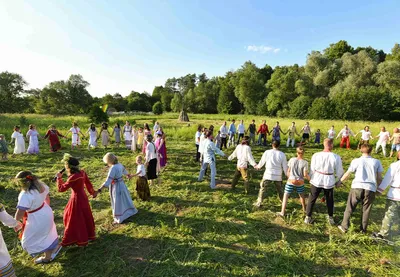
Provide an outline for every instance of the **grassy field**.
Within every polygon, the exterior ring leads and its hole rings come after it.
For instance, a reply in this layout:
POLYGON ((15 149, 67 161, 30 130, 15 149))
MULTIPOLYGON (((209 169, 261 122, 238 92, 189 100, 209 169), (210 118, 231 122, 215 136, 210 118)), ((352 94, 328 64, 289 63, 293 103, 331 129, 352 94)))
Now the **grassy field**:
MULTIPOLYGON (((71 247, 62 249, 56 261, 48 265, 35 266, 32 259, 22 249, 14 232, 3 226, 2 231, 14 263, 18 276, 400 276, 399 239, 394 247, 372 241, 368 235, 357 233, 360 217, 359 208, 353 217, 354 227, 345 236, 335 227, 329 226, 326 221, 326 207, 318 201, 315 211, 316 224, 307 227, 303 222, 304 217, 297 197, 289 199, 286 218, 275 217, 275 213, 280 211, 280 203, 273 188, 269 190, 263 208, 256 210, 252 205, 255 200, 263 171, 251 170, 251 184, 254 189, 248 196, 243 193, 241 180, 235 192, 226 185, 216 190, 210 190, 208 179, 201 183, 197 182, 199 166, 194 160, 194 135, 197 124, 221 126, 222 121, 234 117, 221 115, 190 115, 191 123, 177 123, 177 115, 112 117, 111 124, 129 119, 140 125, 158 120, 167 134, 168 166, 162 174, 162 184, 151 187, 152 199, 148 202, 141 202, 134 193, 134 179, 127 183, 139 213, 125 224, 113 227, 108 193, 104 193, 91 202, 96 224, 98 239, 86 248, 71 247), (380 264, 383 258, 388 259, 392 264, 380 264)), ((107 152, 103 149, 87 150, 86 144, 81 150, 69 151, 69 141, 63 140, 63 150, 57 153, 50 153, 47 141, 40 141, 41 153, 37 156, 21 155, 0 163, 0 201, 5 204, 9 213, 14 214, 19 191, 11 180, 19 170, 31 170, 51 187, 51 199, 59 234, 63 233, 62 214, 70 193, 58 193, 50 180, 63 165, 60 161, 64 152, 69 152, 80 159, 83 167, 96 187, 102 183, 107 173, 101 158, 107 152)), ((19 115, 0 115, 0 133, 4 133, 9 141, 13 125, 23 123, 23 133, 27 132, 27 123, 36 124, 42 136, 51 122, 57 125, 61 133, 65 133, 73 120, 77 120, 82 130, 87 130, 89 122, 83 117, 61 117, 29 115, 21 119, 19 115)), ((371 215, 369 232, 379 230, 385 209, 385 197, 381 196, 376 199, 371 215)), ((347 181, 345 186, 335 191, 335 221, 341 222, 351 181, 347 181)), ((218 183, 225 184, 230 182, 235 168, 235 163, 219 158, 217 162, 218 183)), ((135 170, 135 158, 137 154, 121 148, 112 150, 131 173, 135 170)), ((383 123, 390 131, 399 124, 390 122, 380 123, 352 122, 348 124, 353 131, 360 131, 367 123, 375 136, 383 123)), ((351 160, 360 154, 355 150, 338 149, 336 140, 334 151, 341 156, 346 171, 351 160)), ((313 130, 320 128, 323 135, 333 123, 339 131, 345 122, 337 121, 309 121, 313 130)), ((258 125, 263 117, 235 116, 237 120, 244 119, 247 126, 254 117, 258 125)), ((256 160, 260 159, 265 147, 255 146, 252 150, 256 160)), ((306 146, 306 157, 309 161, 312 154, 320 149, 316 146, 306 146)), ((394 158, 383 158, 379 153, 385 171, 394 158)), ((288 159, 296 155, 294 150, 283 147, 288 159)), ((282 128, 286 129, 292 120, 280 119, 282 128)), ((268 118, 267 123, 271 126, 278 119, 268 118)), ((304 124, 304 120, 296 120, 299 128, 304 124)), ((356 141, 352 140, 352 148, 356 149, 356 141)), ((233 147, 225 153, 232 153, 233 147)))

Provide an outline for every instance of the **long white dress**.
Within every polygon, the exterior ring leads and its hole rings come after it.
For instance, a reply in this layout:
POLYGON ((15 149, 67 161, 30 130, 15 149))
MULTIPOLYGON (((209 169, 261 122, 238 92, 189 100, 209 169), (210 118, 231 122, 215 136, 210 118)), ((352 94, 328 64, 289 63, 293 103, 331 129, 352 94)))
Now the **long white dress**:
POLYGON ((12 134, 11 138, 16 140, 15 141, 14 154, 20 154, 25 153, 25 142, 23 134, 19 132, 14 131, 12 134))
POLYGON ((129 149, 131 149, 132 141, 132 126, 130 125, 125 125, 123 129, 124 138, 125 138, 126 147, 129 149))
POLYGON ((36 190, 26 191, 21 191, 18 197, 18 204, 17 209, 24 210, 27 212, 27 219, 25 227, 21 240, 22 248, 27 251, 30 255, 34 256, 57 247, 58 243, 58 236, 55 223, 54 222, 54 215, 52 209, 45 201, 46 197, 49 193, 49 186, 44 185, 45 190, 41 193, 36 190))
MULTIPOLYGON (((13 268, 12 262, 6 245, 2 235, 1 230, 0 231, 0 276, 7 276, 11 277, 15 276, 15 272, 13 268)), ((4 207, 0 203, 0 221, 5 225, 12 228, 17 226, 18 222, 11 216, 5 211, 4 207)))
POLYGON ((89 128, 88 132, 89 134, 89 146, 93 147, 97 147, 97 136, 98 136, 96 128, 93 132, 93 130, 89 128))
POLYGON ((38 154, 39 152, 39 143, 38 139, 39 133, 35 130, 30 129, 27 133, 26 136, 29 137, 29 143, 27 151, 28 154, 38 154))
POLYGON ((132 151, 136 151, 137 149, 138 135, 138 131, 136 129, 132 129, 132 142, 131 149, 132 151))
POLYGON ((113 214, 114 222, 118 223, 122 223, 126 219, 138 212, 133 203, 132 199, 122 177, 128 173, 122 164, 119 163, 112 166, 109 170, 107 179, 104 186, 109 188, 111 206, 113 214))
POLYGON ((73 127, 69 130, 72 134, 72 146, 82 145, 81 144, 81 142, 79 134, 80 132, 80 128, 78 127, 73 127))

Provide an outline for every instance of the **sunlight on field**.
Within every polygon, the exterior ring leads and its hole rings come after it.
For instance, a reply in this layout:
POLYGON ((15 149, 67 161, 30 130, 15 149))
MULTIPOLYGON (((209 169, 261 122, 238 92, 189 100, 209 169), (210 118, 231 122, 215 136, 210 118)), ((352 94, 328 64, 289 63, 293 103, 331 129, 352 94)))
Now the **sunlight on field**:
MULTIPOLYGON (((194 134, 198 124, 219 127, 224 120, 235 119, 244 119, 246 127, 253 118, 259 125, 264 118, 271 128, 278 120, 283 130, 287 129, 293 120, 244 115, 189 115, 190 123, 177 122, 178 114, 110 117, 110 127, 116 122, 122 123, 127 119, 141 125, 146 122, 152 126, 157 119, 167 134, 168 162, 166 170, 161 174, 162 184, 151 187, 152 200, 148 202, 140 201, 135 195, 135 184, 133 180, 126 183, 140 212, 125 224, 113 227, 108 193, 104 193, 94 200, 90 200, 96 224, 98 239, 86 248, 71 247, 63 249, 55 262, 45 266, 35 266, 31 258, 22 249, 14 232, 3 226, 2 231, 18 276, 399 276, 399 246, 390 246, 374 242, 367 236, 358 233, 360 213, 359 207, 352 219, 353 225, 345 236, 335 227, 329 226, 326 221, 326 207, 318 201, 315 211, 315 226, 304 226, 300 203, 296 197, 290 199, 285 218, 276 217, 275 213, 281 209, 274 187, 268 190, 268 196, 262 209, 256 211, 252 205, 257 196, 257 187, 264 171, 250 170, 251 193, 245 196, 241 180, 234 192, 229 187, 236 163, 217 158, 217 183, 225 184, 215 191, 210 191, 208 178, 203 182, 196 182, 200 167, 194 160, 194 134), (382 258, 388 259, 392 264, 380 264, 382 258)), ((0 200, 11 214, 15 213, 18 191, 11 179, 21 169, 31 170, 51 187, 51 198, 59 235, 63 232, 62 214, 70 193, 58 193, 54 184, 50 180, 63 165, 61 159, 63 153, 68 152, 79 158, 96 188, 105 180, 107 171, 101 159, 105 153, 104 149, 87 150, 87 140, 83 140, 83 148, 70 152, 70 139, 62 141, 63 150, 58 153, 50 153, 47 141, 40 141, 41 153, 37 156, 21 155, 0 163, 0 200)), ((26 119, 10 114, 0 116, 0 130, 9 142, 13 126, 23 123, 22 130, 26 134, 28 124, 35 124, 40 134, 44 135, 48 125, 55 124, 63 135, 69 129, 72 121, 77 121, 84 133, 90 125, 84 116, 57 117, 45 115, 25 115, 26 119)), ((395 122, 365 122, 319 121, 309 121, 313 132, 319 128, 324 136, 332 124, 338 132, 346 122, 353 131, 357 132, 369 125, 374 136, 378 134, 381 126, 385 126, 390 132, 399 124, 395 122)), ((368 232, 379 230, 385 209, 385 196, 378 196, 372 210, 368 232)), ((351 181, 347 181, 344 187, 335 191, 335 219, 338 224, 343 215, 351 181)), ((111 149, 131 173, 135 170, 134 158, 138 155, 122 148, 111 149)), ((341 156, 346 170, 352 158, 360 156, 358 151, 339 149, 336 139, 334 151, 341 156)), ((306 146, 306 160, 322 147, 306 146)), ((265 148, 255 145, 253 152, 255 159, 259 160, 265 148)), ((378 153, 385 170, 395 158, 384 158, 378 153)), ((283 147, 288 159, 296 154, 294 150, 283 147)), ((307 120, 297 120, 298 131, 307 120)), ((357 141, 352 138, 352 149, 356 148, 357 141)), ((305 185, 308 193, 309 185, 305 185)), ((227 153, 233 152, 233 147, 227 153)))

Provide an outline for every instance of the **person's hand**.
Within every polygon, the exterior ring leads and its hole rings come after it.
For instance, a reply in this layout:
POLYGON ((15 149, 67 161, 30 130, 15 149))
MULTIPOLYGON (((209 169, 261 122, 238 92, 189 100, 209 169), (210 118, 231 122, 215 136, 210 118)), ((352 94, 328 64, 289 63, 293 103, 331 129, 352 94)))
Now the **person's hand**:
POLYGON ((129 180, 135 175, 128 174, 127 177, 129 180))
POLYGON ((148 164, 150 163, 146 162, 145 165, 145 167, 148 167, 148 164))
POLYGON ((96 198, 97 197, 99 192, 97 191, 95 191, 92 196, 92 198, 96 198))
POLYGON ((18 221, 17 226, 16 226, 13 228, 15 232, 17 232, 22 229, 23 225, 22 223, 18 221))
POLYGON ((338 188, 342 186, 343 184, 341 180, 340 180, 335 183, 335 187, 338 188))
POLYGON ((63 174, 59 172, 56 174, 57 178, 62 178, 62 176, 63 174))

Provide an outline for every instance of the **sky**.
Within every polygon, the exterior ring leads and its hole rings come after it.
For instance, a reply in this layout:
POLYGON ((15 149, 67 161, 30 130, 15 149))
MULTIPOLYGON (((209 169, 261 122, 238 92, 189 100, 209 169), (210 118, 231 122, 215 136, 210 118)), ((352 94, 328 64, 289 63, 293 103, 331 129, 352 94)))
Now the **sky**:
POLYGON ((117 93, 128 95, 132 90, 152 92, 155 86, 163 85, 168 78, 184 76, 189 73, 206 73, 208 77, 223 76, 227 71, 238 69, 246 61, 250 60, 261 67, 268 64, 274 67, 279 65, 304 64, 308 53, 314 50, 322 50, 331 44, 344 38, 353 46, 370 46, 389 52, 395 43, 400 43, 400 1, 349 0, 343 1, 286 0, 278 1, 257 0, 251 1, 239 0, 172 0, 168 1, 144 0, 113 1, 91 0, 34 0, 0 0, 0 72, 7 71, 21 74, 29 84, 28 88, 41 88, 53 81, 68 79, 71 74, 81 74, 90 84, 88 90, 94 97, 117 93))

